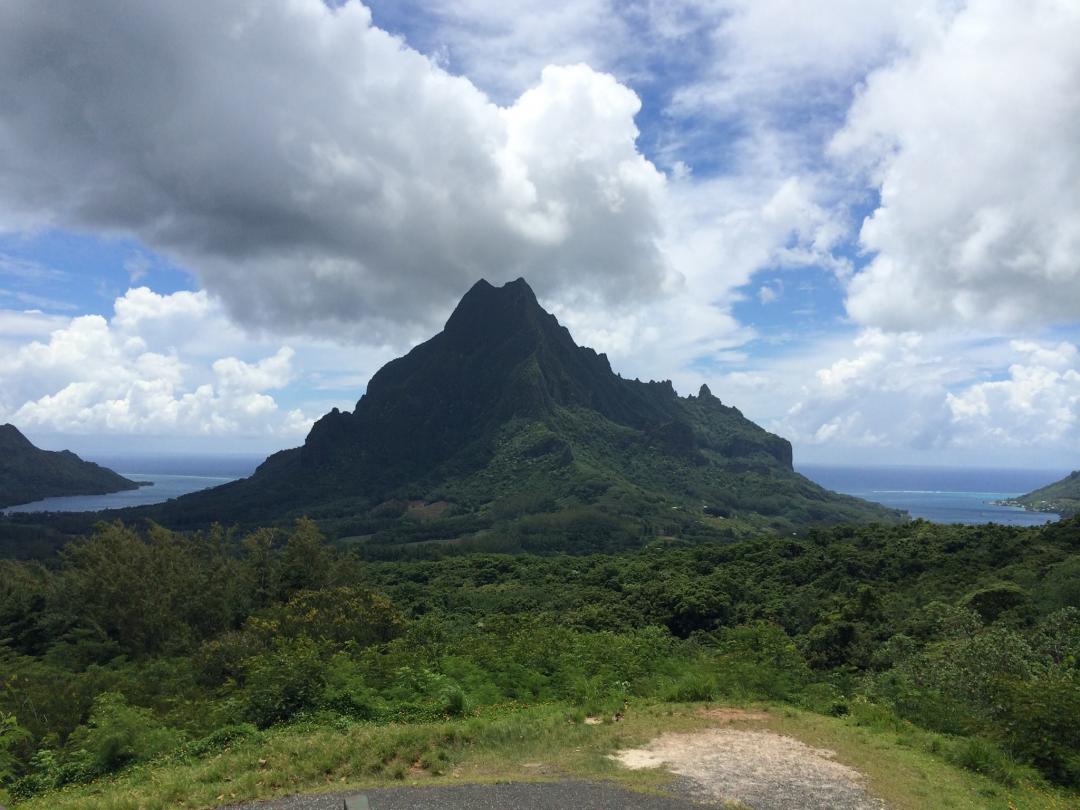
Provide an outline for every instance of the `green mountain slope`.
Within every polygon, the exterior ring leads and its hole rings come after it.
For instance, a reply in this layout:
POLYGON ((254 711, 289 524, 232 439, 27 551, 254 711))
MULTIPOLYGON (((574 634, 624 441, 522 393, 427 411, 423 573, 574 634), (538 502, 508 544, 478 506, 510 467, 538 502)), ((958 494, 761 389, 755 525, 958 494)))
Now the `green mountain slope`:
POLYGON ((84 461, 69 451, 45 451, 35 447, 13 424, 0 425, 0 507, 4 507, 59 496, 103 494, 137 488, 138 484, 94 463, 84 461))
POLYGON ((1043 512, 1059 514, 1064 519, 1080 513, 1080 471, 1074 471, 1069 475, 1056 482, 1021 496, 1002 502, 1009 505, 1021 506, 1031 511, 1043 512))
POLYGON ((521 279, 497 288, 481 280, 467 293, 439 334, 377 371, 353 412, 332 411, 315 424, 302 447, 271 455, 251 478, 179 499, 157 510, 156 518, 176 527, 198 525, 214 520, 255 524, 308 513, 331 534, 374 547, 426 542, 501 547, 594 549, 637 544, 658 537, 698 533, 735 535, 765 529, 788 532, 809 524, 898 519, 894 512, 825 490, 792 471, 791 444, 750 422, 735 408, 722 404, 704 385, 697 396, 679 397, 670 383, 627 380, 612 372, 606 356, 576 345, 567 329, 540 307, 528 285, 521 279))

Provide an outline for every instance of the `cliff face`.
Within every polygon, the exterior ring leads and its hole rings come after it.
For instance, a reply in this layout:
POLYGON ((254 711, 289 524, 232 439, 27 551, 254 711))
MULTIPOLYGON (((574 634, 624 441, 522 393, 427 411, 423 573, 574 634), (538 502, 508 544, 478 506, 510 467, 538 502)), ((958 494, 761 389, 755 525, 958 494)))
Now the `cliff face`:
POLYGON ((69 451, 45 451, 35 447, 13 424, 0 425, 0 508, 39 500, 50 497, 103 494, 137 488, 137 484, 100 465, 84 461, 69 451))
POLYGON ((763 430, 711 395, 680 399, 670 384, 625 380, 613 373, 605 356, 575 344, 569 332, 541 308, 528 285, 520 279, 499 289, 481 280, 462 299, 441 333, 377 371, 352 413, 331 412, 315 425, 299 454, 307 468, 368 465, 384 479, 390 471, 413 476, 445 462, 479 442, 486 442, 509 420, 525 418, 551 422, 561 409, 589 410, 610 422, 641 431, 681 437, 677 442, 684 450, 694 447, 709 448, 728 456, 767 455, 791 469, 791 444, 763 430))

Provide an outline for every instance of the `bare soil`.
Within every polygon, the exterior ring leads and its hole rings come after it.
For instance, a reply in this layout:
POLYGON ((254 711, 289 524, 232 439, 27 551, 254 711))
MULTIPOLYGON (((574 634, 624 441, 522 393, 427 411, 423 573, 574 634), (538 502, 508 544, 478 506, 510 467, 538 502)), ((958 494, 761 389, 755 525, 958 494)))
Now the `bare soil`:
POLYGON ((422 520, 438 519, 450 506, 449 502, 443 501, 428 502, 421 500, 408 501, 407 510, 407 516, 422 520))
POLYGON ((732 709, 709 709, 703 713, 723 726, 692 733, 665 733, 642 748, 619 751, 613 756, 629 769, 662 768, 686 778, 682 783, 692 799, 713 804, 719 803, 756 810, 882 810, 884 803, 867 795, 864 777, 857 771, 834 760, 834 752, 810 747, 796 739, 765 730, 741 727, 768 718, 768 714, 732 709))

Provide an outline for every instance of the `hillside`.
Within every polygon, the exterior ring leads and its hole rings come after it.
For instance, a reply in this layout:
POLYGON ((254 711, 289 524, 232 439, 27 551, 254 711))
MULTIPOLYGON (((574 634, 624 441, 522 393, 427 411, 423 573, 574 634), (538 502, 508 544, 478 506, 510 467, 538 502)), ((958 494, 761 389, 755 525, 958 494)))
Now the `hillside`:
POLYGON ((0 508, 39 500, 50 497, 103 494, 137 488, 139 484, 95 463, 84 461, 70 451, 45 451, 35 447, 13 424, 0 425, 0 508))
POLYGON ((606 356, 576 345, 567 329, 541 307, 526 282, 520 279, 497 288, 481 280, 465 295, 440 333, 377 371, 352 412, 331 411, 315 424, 302 447, 271 455, 251 478, 181 498, 152 512, 154 518, 174 527, 191 527, 218 521, 250 525, 309 515, 328 533, 376 550, 416 543, 475 545, 485 550, 563 548, 571 541, 590 551, 638 545, 645 539, 692 534, 739 536, 763 530, 788 532, 813 524, 898 520, 898 514, 860 500, 828 492, 792 470, 791 444, 761 428, 703 387, 696 396, 679 397, 670 382, 631 381, 613 373, 606 356))
POLYGON ((719 707, 768 700, 774 718, 803 718, 779 731, 835 751, 839 761, 866 769, 889 808, 1066 808, 1080 799, 1080 518, 1038 527, 936 525, 920 521, 894 526, 841 526, 793 536, 664 548, 654 546, 614 555, 468 555, 436 561, 370 562, 323 542, 311 521, 298 521, 291 530, 232 537, 222 528, 188 534, 103 522, 50 566, 0 560, 0 669, 13 688, 0 689, 0 790, 29 808, 211 807, 289 793, 401 782, 437 784, 586 775, 617 776, 607 755, 690 723, 705 724, 719 707), (906 788, 891 775, 907 768, 906 788))
POLYGON ((1007 505, 1021 506, 1031 511, 1059 514, 1063 519, 1080 513, 1080 471, 1074 471, 1063 479, 1016 498, 1003 501, 1007 505))

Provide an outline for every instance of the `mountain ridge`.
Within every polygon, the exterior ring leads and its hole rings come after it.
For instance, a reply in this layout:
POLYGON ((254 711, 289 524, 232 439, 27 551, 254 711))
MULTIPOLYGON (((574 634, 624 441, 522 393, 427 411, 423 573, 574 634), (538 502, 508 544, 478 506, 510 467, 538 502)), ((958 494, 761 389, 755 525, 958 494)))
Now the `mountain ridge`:
POLYGON ((137 488, 139 484, 95 463, 82 460, 69 450, 49 451, 38 449, 13 424, 2 424, 0 428, 0 508, 31 502, 50 497, 105 494, 137 488))
MULTIPOLYGON (((534 513, 569 515, 648 538, 686 530, 689 521, 738 519, 712 529, 792 531, 809 524, 898 519, 890 510, 826 491, 793 471, 791 443, 754 424, 703 386, 697 396, 679 397, 671 382, 628 380, 614 373, 606 356, 576 344, 568 329, 540 305, 528 284, 519 278, 498 288, 481 279, 465 294, 439 333, 376 371, 353 411, 332 410, 315 423, 302 446, 273 454, 248 478, 202 493, 191 494, 156 510, 155 518, 172 525, 194 525, 213 520, 250 523, 307 514, 323 521, 331 535, 383 541, 387 522, 373 517, 384 503, 444 502, 450 505, 444 535, 433 540, 459 543, 500 527, 498 515, 514 511, 507 503, 535 501, 533 512, 518 510, 520 519, 534 513), (672 512, 696 517, 672 522, 672 512)), ((412 528, 405 510, 390 534, 402 540, 412 528)), ((409 536, 437 534, 432 521, 409 536)))

